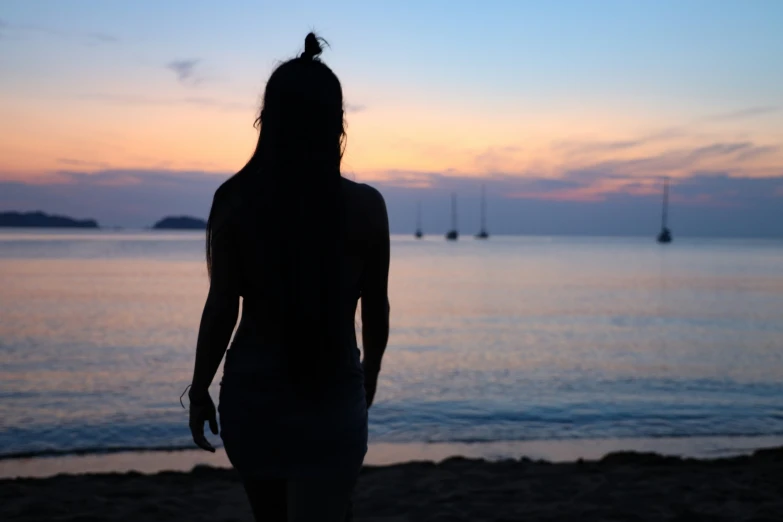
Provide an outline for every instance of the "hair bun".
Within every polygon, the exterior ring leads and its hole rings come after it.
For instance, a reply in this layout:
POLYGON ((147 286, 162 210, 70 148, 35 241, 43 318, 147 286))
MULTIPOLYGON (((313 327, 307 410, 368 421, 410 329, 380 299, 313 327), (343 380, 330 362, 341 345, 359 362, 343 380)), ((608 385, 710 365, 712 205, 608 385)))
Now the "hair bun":
POLYGON ((304 51, 301 56, 301 59, 312 60, 322 53, 322 48, 320 40, 321 39, 311 32, 306 36, 305 41, 305 46, 304 51))

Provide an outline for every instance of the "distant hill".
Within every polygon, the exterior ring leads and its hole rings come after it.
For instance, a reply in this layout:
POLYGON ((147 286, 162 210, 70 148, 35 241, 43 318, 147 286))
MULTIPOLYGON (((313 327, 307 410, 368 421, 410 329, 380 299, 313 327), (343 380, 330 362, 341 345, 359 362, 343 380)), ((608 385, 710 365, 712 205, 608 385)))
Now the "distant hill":
POLYGON ((205 230, 207 223, 202 219, 186 216, 170 216, 162 219, 153 225, 153 229, 205 230))
POLYGON ((49 215, 39 211, 34 212, 0 212, 0 227, 21 227, 28 228, 32 227, 49 228, 99 228, 98 223, 92 219, 79 220, 63 216, 49 215))

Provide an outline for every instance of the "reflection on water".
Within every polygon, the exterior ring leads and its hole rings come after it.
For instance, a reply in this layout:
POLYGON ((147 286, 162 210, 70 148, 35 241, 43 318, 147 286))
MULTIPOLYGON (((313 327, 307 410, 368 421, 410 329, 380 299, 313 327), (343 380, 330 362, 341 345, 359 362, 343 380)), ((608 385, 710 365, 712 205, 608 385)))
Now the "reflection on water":
MULTIPOLYGON (((391 280, 392 334, 377 402, 371 416, 371 441, 400 443, 722 435, 783 434, 783 242, 684 239, 663 248, 649 239, 493 237, 489 242, 463 241, 449 244, 436 237, 419 241, 402 237, 393 239, 391 280)), ((0 232, 0 453, 53 449, 188 445, 186 416, 177 399, 190 379, 198 322, 207 287, 200 232, 0 232)))

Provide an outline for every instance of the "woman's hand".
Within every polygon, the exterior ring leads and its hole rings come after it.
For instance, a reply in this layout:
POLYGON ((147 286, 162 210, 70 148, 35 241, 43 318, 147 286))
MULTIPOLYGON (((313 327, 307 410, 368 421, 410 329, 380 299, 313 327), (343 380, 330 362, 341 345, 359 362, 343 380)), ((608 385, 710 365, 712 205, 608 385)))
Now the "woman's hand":
POLYGON ((204 423, 208 421, 211 432, 216 435, 219 434, 215 406, 208 392, 198 395, 190 394, 189 425, 193 440, 197 446, 207 451, 214 453, 215 449, 207 440, 204 433, 204 423))

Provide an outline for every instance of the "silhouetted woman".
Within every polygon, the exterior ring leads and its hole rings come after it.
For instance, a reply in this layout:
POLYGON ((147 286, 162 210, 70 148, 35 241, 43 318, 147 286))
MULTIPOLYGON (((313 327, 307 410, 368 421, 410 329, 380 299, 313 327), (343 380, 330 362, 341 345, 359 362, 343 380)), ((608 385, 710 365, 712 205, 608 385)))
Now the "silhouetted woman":
POLYGON ((221 434, 228 457, 241 476, 256 520, 342 521, 367 448, 367 409, 372 403, 388 335, 389 319, 387 288, 389 261, 389 230, 384 198, 373 188, 341 178, 340 166, 345 138, 342 89, 337 76, 317 58, 322 50, 318 37, 308 33, 303 55, 279 65, 268 81, 258 125, 260 129, 256 151, 243 169, 216 190, 208 222, 206 247, 210 286, 200 325, 194 373, 190 391, 190 427, 197 446, 214 452, 204 435, 204 422, 217 434, 216 411, 207 390, 225 352, 226 356, 219 403, 221 434), (357 302, 360 297, 364 357, 361 361, 354 326, 357 302), (240 296, 242 300, 242 317, 231 346, 226 350, 238 316, 240 296))

